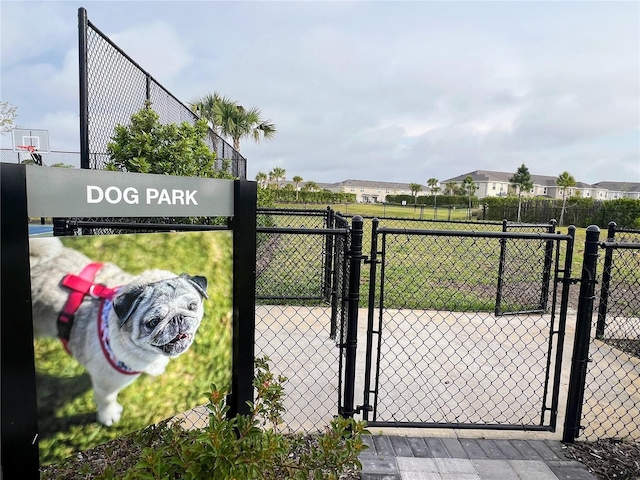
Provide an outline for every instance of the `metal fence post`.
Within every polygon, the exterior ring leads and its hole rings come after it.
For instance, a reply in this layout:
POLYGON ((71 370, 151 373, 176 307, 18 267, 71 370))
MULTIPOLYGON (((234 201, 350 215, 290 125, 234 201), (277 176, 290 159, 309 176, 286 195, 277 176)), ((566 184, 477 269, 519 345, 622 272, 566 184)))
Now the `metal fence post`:
POLYGON ((379 219, 375 217, 372 221, 371 240, 371 245, 369 262, 370 266, 368 302, 368 314, 367 318, 368 326, 367 330, 366 349, 365 374, 364 385, 364 400, 362 408, 363 414, 363 419, 367 422, 369 411, 372 410, 370 405, 371 383, 370 375, 372 364, 372 359, 374 315, 374 308, 376 291, 376 267, 379 262, 377 258, 378 242, 378 235, 379 219))
POLYGON ((569 383, 569 387, 563 436, 563 442, 573 443, 579 434, 586 378, 590 339, 591 321, 593 310, 600 229, 594 225, 587 227, 585 248, 577 313, 576 328, 569 383))
POLYGON ((346 418, 353 417, 355 411, 354 406, 357 340, 358 317, 360 289, 361 266, 363 258, 362 254, 363 232, 363 218, 358 215, 352 219, 350 262, 346 338, 343 346, 345 353, 345 382, 343 406, 340 415, 346 418))
MULTIPOLYGON (((495 312, 495 316, 500 315, 501 309, 502 294, 503 280, 504 266, 506 254, 506 239, 500 239, 500 253, 498 270, 497 287, 496 297, 495 312)), ((506 219, 503 219, 502 228, 502 232, 507 232, 507 228, 508 222, 506 219)))
POLYGON ((229 407, 228 417, 233 417, 239 414, 249 414, 248 402, 253 402, 254 355, 255 339, 255 282, 256 273, 257 183, 237 179, 234 183, 234 216, 231 223, 233 230, 233 314, 232 337, 232 370, 231 393, 226 400, 229 407))
MULTIPOLYGON (((608 301, 611 277, 611 272, 613 257, 613 249, 609 248, 605 250, 604 266, 602 278, 602 283, 600 293, 600 299, 598 311, 598 316, 596 330, 596 338, 601 339, 604 337, 606 322, 606 314, 608 305, 608 301)), ((617 223, 611 221, 608 225, 607 241, 614 241, 615 237, 617 223)))
POLYGON ((88 60, 87 47, 87 38, 88 22, 87 13, 85 9, 81 7, 78 11, 79 47, 79 117, 80 139, 80 168, 85 169, 90 169, 89 158, 89 141, 88 118, 89 114, 88 99, 88 71, 87 64, 88 60))
MULTIPOLYGON (((333 253, 335 240, 333 234, 327 233, 325 240, 325 253, 323 269, 324 275, 323 296, 325 301, 330 301, 331 297, 332 287, 333 253)), ((329 207, 327 207, 325 218, 325 228, 330 229, 334 228, 333 210, 329 207)))
POLYGON ((2 392, 0 399, 1 420, 0 431, 0 464, 6 480, 16 479, 40 479, 39 470, 38 434, 31 294, 27 216, 27 185, 24 165, 1 163, 0 169, 0 260, 2 267, 0 274, 0 330, 0 388, 2 392))
MULTIPOLYGON (((540 310, 546 312, 548 303, 549 291, 549 287, 553 260, 554 240, 547 240, 545 248, 545 258, 544 262, 542 283, 540 305, 540 310)), ((548 233, 552 234, 555 233, 556 221, 554 218, 549 221, 548 233)))

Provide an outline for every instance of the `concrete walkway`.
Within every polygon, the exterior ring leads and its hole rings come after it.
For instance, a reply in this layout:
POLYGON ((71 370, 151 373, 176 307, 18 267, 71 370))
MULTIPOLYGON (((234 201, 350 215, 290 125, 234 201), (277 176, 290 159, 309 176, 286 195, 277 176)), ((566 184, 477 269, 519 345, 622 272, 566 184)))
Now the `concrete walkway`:
POLYGON ((596 480, 581 463, 566 458, 561 442, 550 440, 459 439, 448 437, 414 437, 379 435, 365 436, 365 441, 370 448, 360 455, 362 466, 362 480, 559 480, 596 480))

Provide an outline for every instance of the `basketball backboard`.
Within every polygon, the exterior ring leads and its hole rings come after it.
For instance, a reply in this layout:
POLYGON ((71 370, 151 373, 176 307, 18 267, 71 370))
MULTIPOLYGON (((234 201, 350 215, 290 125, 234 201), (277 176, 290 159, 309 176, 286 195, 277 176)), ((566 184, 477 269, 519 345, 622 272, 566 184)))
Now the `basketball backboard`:
POLYGON ((17 128, 12 130, 13 146, 13 150, 19 152, 29 152, 48 153, 50 152, 49 141, 49 134, 48 130, 36 129, 29 129, 17 128))

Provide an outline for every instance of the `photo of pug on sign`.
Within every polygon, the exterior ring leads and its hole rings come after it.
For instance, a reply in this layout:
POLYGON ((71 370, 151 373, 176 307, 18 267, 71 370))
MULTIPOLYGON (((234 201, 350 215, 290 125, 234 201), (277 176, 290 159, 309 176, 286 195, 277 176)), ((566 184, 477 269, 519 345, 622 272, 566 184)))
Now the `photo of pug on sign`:
POLYGON ((228 232, 195 232, 189 233, 120 235, 116 236, 31 238, 29 242, 33 324, 34 328, 41 453, 43 462, 59 460, 71 454, 206 403, 206 388, 215 383, 223 385, 228 380, 230 369, 229 331, 231 312, 231 270, 231 244, 228 232), (87 442, 74 441, 61 451, 70 432, 77 436, 77 429, 87 432, 87 442), (206 258, 202 264, 192 257, 199 252, 206 258))
POLYGON ((178 275, 164 270, 148 270, 137 276, 124 272, 115 264, 94 262, 81 253, 63 246, 58 238, 30 239, 30 258, 34 336, 58 336, 66 350, 86 368, 91 377, 99 422, 109 427, 120 420, 123 408, 117 401, 118 392, 131 383, 144 372, 154 376, 163 374, 170 358, 178 356, 190 347, 203 316, 203 300, 207 298, 207 279, 202 276, 178 275))

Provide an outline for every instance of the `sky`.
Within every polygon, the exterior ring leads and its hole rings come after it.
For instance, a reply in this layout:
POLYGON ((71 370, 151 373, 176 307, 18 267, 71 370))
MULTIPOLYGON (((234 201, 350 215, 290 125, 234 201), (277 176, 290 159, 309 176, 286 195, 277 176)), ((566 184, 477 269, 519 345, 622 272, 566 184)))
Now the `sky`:
MULTIPOLYGON (((49 130, 51 150, 79 151, 77 8, 86 7, 89 20, 185 104, 206 93, 218 92, 248 107, 257 107, 278 129, 273 140, 256 144, 250 138, 241 141, 240 151, 248 160, 248 178, 284 167, 288 181, 295 175, 319 183, 352 179, 426 184, 429 178, 444 180, 476 170, 515 172, 523 162, 532 174, 556 176, 567 170, 579 182, 620 181, 640 182, 640 2, 484 1, 339 1, 233 2, 211 1, 132 1, 38 2, 1 0, 0 5, 0 99, 17 106, 16 126, 49 130)), ((2 134, 1 147, 12 148, 11 135, 2 134)))

